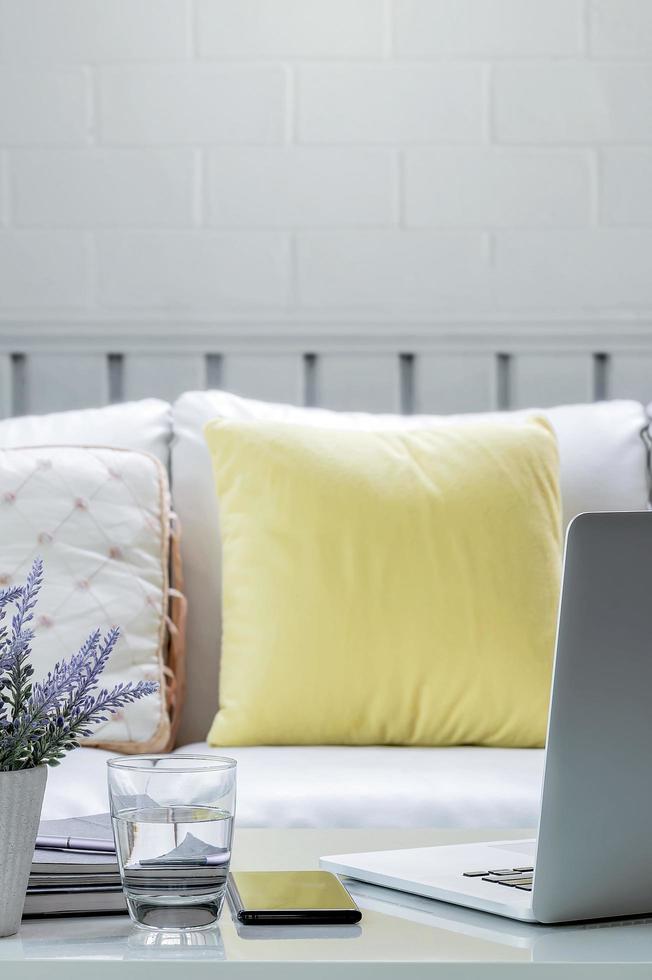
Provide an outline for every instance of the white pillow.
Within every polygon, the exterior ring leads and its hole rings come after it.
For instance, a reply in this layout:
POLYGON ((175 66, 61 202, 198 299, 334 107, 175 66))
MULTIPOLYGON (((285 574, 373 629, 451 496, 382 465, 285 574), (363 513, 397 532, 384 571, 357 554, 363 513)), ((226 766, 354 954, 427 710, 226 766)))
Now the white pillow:
POLYGON ((0 447, 5 448, 28 446, 61 445, 100 445, 134 449, 148 452, 155 456, 167 467, 171 437, 171 405, 155 398, 141 401, 117 404, 99 408, 68 411, 46 415, 9 418, 0 421, 0 447))
MULTIPOLYGON (((325 427, 367 429, 429 427, 437 418, 432 416, 407 416, 346 413, 257 402, 220 391, 187 392, 173 404, 172 486, 175 505, 183 529, 182 548, 186 597, 189 604, 187 642, 190 653, 188 665, 188 701, 194 710, 185 714, 180 731, 181 742, 204 739, 217 707, 221 619, 220 607, 221 575, 218 516, 210 460, 203 436, 204 423, 216 417, 231 419, 267 419, 325 427)), ((641 404, 631 401, 615 401, 538 410, 550 419, 558 437, 561 465, 560 479, 565 522, 582 511, 646 509, 648 496, 646 454, 641 432, 647 421, 641 404)), ((533 410, 505 413, 517 418, 533 410)))
POLYGON ((128 449, 56 447, 0 449, 0 586, 23 583, 35 555, 42 556, 45 566, 44 582, 34 620, 36 631, 32 661, 39 680, 56 662, 75 653, 92 630, 119 625, 122 634, 102 676, 101 686, 111 687, 119 682, 158 681, 160 691, 128 706, 95 729, 90 743, 128 752, 162 751, 169 741, 170 725, 165 705, 164 650, 168 594, 169 495, 165 468, 152 455, 128 449))

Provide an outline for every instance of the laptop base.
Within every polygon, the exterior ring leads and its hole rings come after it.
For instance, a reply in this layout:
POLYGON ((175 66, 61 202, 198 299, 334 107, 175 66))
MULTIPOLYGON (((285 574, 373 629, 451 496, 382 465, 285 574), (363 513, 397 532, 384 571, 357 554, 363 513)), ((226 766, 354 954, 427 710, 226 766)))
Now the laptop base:
POLYGON ((474 869, 492 871, 523 866, 534 861, 536 843, 533 839, 517 840, 335 855, 320 858, 320 867, 356 880, 527 922, 536 922, 532 907, 532 892, 484 880, 481 876, 465 877, 463 872, 474 869))

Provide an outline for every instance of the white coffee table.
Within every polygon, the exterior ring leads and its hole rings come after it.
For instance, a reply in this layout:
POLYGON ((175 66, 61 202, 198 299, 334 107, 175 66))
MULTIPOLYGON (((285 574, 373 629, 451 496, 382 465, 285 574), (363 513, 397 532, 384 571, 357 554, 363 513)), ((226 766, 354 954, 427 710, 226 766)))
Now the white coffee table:
MULTIPOLYGON (((363 915, 361 926, 337 927, 236 928, 226 907, 216 929, 186 937, 171 933, 162 935, 134 929, 126 916, 97 917, 25 921, 18 936, 0 940, 0 977, 7 980, 183 980, 250 980, 317 980, 336 976, 349 980, 441 980, 510 980, 527 976, 586 979, 652 977, 652 919, 591 926, 538 927, 368 886, 352 886, 363 915)), ((237 835, 232 866, 242 869, 315 869, 321 854, 533 835, 529 831, 298 830, 240 830, 237 835)))

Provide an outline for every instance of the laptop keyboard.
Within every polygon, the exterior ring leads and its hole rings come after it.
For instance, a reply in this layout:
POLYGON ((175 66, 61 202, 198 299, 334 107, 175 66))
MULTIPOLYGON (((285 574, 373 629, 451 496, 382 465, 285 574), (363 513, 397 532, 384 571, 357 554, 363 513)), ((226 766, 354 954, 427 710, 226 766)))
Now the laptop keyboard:
POLYGON ((533 875, 534 871, 534 867, 516 867, 504 869, 468 871, 462 873, 464 877, 478 877, 485 881, 505 886, 527 891, 532 891, 533 875))

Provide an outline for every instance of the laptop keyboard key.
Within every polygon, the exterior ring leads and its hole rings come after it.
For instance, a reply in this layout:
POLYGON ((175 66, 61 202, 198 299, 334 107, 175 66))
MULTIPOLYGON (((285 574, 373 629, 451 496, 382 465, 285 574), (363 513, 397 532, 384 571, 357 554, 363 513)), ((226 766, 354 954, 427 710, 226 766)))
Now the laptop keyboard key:
POLYGON ((532 882, 533 878, 531 874, 510 874, 512 875, 500 876, 489 875, 482 879, 497 883, 528 883, 532 882))
POLYGON ((473 871, 463 872, 463 876, 470 877, 479 877, 484 881, 491 883, 503 885, 507 887, 513 887, 523 890, 532 891, 533 881, 533 866, 508 869, 498 869, 487 872, 473 871))

